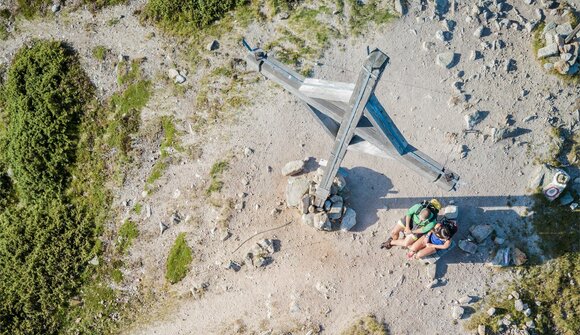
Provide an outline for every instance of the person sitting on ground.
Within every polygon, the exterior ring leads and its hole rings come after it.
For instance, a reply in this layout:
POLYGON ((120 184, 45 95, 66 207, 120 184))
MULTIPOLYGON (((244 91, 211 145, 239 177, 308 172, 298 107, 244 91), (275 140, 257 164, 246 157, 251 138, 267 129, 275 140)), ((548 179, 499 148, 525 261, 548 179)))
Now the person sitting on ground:
POLYGON ((451 238, 455 231, 454 227, 455 223, 451 222, 450 224, 443 223, 437 223, 433 229, 433 230, 424 235, 409 247, 410 251, 406 254, 408 258, 420 259, 440 251, 449 249, 452 243, 451 238))
POLYGON ((394 245, 405 247, 409 247, 423 235, 430 231, 435 226, 438 212, 441 208, 441 205, 438 200, 433 199, 430 201, 424 201, 409 208, 403 219, 398 221, 388 240, 381 245, 381 248, 389 249, 394 245), (400 232, 404 232, 405 238, 400 240, 399 236, 400 232))

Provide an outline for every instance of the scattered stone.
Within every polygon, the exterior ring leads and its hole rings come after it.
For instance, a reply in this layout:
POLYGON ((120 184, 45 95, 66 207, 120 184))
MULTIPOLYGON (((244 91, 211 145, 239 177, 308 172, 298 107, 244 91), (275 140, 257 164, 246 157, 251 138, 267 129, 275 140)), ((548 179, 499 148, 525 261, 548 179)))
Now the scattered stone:
POLYGON ((248 147, 247 146, 244 150, 244 154, 247 158, 248 157, 253 154, 254 150, 248 147))
POLYGON ((528 33, 530 33, 537 27, 538 23, 537 21, 533 21, 533 20, 525 23, 525 27, 528 33))
POLYGON ((289 178, 286 190, 286 201, 288 207, 297 207, 300 203, 304 195, 309 191, 310 185, 310 181, 305 178, 289 178))
POLYGON ((295 175, 303 171, 305 166, 305 164, 303 160, 297 160, 289 162, 282 168, 282 175, 287 176, 295 175))
POLYGON ((169 70, 168 71, 168 75, 170 79, 174 80, 179 74, 178 70, 177 70, 173 68, 169 70))
POLYGON ((220 238, 221 241, 225 241, 229 239, 232 235, 228 230, 226 230, 221 233, 220 238))
POLYGON ((331 220, 335 220, 339 219, 342 215, 343 209, 343 202, 342 197, 338 196, 333 196, 331 199, 332 204, 329 211, 328 210, 328 215, 331 220), (332 198, 335 198, 335 201, 332 200, 332 198))
POLYGON ((458 244, 459 248, 464 251, 468 253, 473 254, 477 251, 477 245, 474 243, 467 240, 460 240, 458 244))
POLYGON ((457 56, 458 55, 452 52, 443 52, 445 53, 441 53, 436 56, 436 64, 440 66, 448 69, 452 68, 455 64, 457 56))
POLYGON ((178 212, 174 212, 171 216, 170 218, 170 222, 173 224, 179 224, 182 220, 182 219, 178 212))
POLYGON ((558 45, 556 43, 552 43, 538 50, 537 58, 539 59, 548 57, 556 55, 559 53, 558 45))
POLYGON ((472 50, 470 54, 470 60, 474 61, 481 58, 481 54, 480 52, 476 50, 472 50))
POLYGON ((553 70, 554 66, 554 64, 552 63, 545 63, 544 65, 544 69, 547 71, 549 71, 553 70))
POLYGON ((486 335, 486 326, 482 324, 481 323, 478 327, 478 335, 486 335))
POLYGON ((349 208, 347 208, 344 214, 341 222, 340 229, 343 231, 350 231, 356 224, 356 213, 353 209, 349 208))
POLYGON ((459 306, 454 306, 452 310, 452 315, 453 319, 458 320, 462 318, 465 312, 463 307, 459 306))
POLYGON ((525 326, 531 329, 535 329, 535 323, 531 320, 527 321, 525 324, 527 325, 525 326))
POLYGON ((148 203, 146 206, 146 218, 150 218, 152 214, 152 210, 150 205, 148 203))
POLYGON ((573 28, 570 22, 566 22, 562 24, 561 24, 556 27, 556 33, 560 35, 567 36, 573 32, 573 28))
POLYGON ((478 224, 480 225, 471 226, 469 230, 470 230, 471 235, 475 238, 478 243, 482 243, 493 231, 494 230, 492 226, 488 224, 478 224))
POLYGON ((532 312, 530 308, 528 308, 523 311, 524 315, 528 317, 531 316, 532 312))
POLYGON ((464 305, 472 303, 474 299, 470 296, 464 296, 459 299, 458 300, 459 304, 464 305))
POLYGON ((300 204, 299 202, 298 210, 299 209, 301 213, 302 214, 307 214, 309 211, 309 207, 311 203, 311 199, 310 195, 306 194, 302 197, 300 204))
POLYGON ((436 46, 437 45, 433 42, 429 41, 425 41, 424 43, 423 41, 422 47, 424 51, 432 51, 436 46))
POLYGON ((487 114, 481 111, 475 111, 473 112, 468 114, 464 116, 464 121, 465 119, 467 129, 471 129, 485 118, 486 115, 487 114))
POLYGON ((314 214, 314 220, 313 224, 315 228, 319 230, 330 231, 331 229, 331 223, 328 217, 328 216, 325 212, 322 212, 314 214))
POLYGON ((165 224, 163 222, 159 222, 160 231, 160 235, 162 235, 169 227, 165 224))
POLYGON ((481 38, 483 35, 485 28, 483 25, 481 25, 474 31, 473 36, 477 38, 481 38))
POLYGON ((230 262, 226 264, 225 269, 232 270, 235 272, 237 272, 241 269, 241 265, 238 263, 234 261, 230 261, 230 262))
POLYGON ((52 5, 51 10, 54 13, 56 13, 60 11, 61 9, 61 5, 58 3, 56 3, 52 5))
POLYGON ((518 299, 514 301, 514 306, 515 310, 520 312, 524 310, 524 305, 522 300, 518 299))
POLYGON ((219 49, 220 45, 219 41, 215 40, 212 40, 207 46, 207 50, 210 51, 214 51, 218 49, 219 49))
POLYGON ((94 256, 88 263, 91 265, 98 266, 99 264, 99 260, 98 256, 94 256))
POLYGON ((443 42, 445 42, 447 39, 447 37, 444 31, 440 30, 438 30, 435 35, 435 38, 443 42))
POLYGON ((497 245, 503 245, 501 244, 505 243, 505 239, 500 237, 497 237, 497 235, 494 239, 494 243, 497 245))
POLYGON ((496 311, 496 309, 492 307, 488 309, 487 313, 490 317, 491 316, 495 315, 496 311))
POLYGON ((178 74, 175 78, 175 83, 180 84, 182 84, 187 80, 186 77, 180 74, 178 74))

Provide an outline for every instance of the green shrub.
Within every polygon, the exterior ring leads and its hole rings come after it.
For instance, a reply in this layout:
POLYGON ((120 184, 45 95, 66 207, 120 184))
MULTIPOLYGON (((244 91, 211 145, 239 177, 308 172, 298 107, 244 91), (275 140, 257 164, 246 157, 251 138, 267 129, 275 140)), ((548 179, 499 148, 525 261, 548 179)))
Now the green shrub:
POLYGON ((5 161, 9 163, 14 175, 15 186, 21 199, 28 200, 42 196, 47 193, 61 194, 69 177, 70 167, 74 162, 78 128, 82 112, 93 92, 93 88, 72 49, 63 43, 54 41, 35 41, 28 47, 23 47, 17 52, 10 68, 4 90, 5 100, 5 113, 8 120, 6 139, 5 161))
POLYGON ((376 24, 382 24, 387 22, 391 19, 395 17, 389 10, 380 7, 380 1, 376 0, 370 0, 364 3, 362 3, 357 0, 348 0, 351 10, 351 14, 349 20, 349 25, 352 32, 356 35, 361 35, 371 21, 376 24))
POLYGON ((223 186, 223 182, 221 181, 221 177, 223 173, 227 170, 229 165, 227 161, 224 160, 214 163, 210 170, 210 185, 206 191, 206 195, 210 195, 215 192, 220 192, 223 186))
POLYGON ((169 282, 173 284, 178 282, 183 279, 189 270, 189 266, 192 260, 192 252, 190 248, 187 244, 185 238, 185 233, 180 233, 178 236, 171 249, 169 255, 167 262, 166 271, 166 278, 169 282))
POLYGON ((211 0, 201 1, 179 0, 150 0, 147 4, 144 11, 144 18, 154 22, 164 29, 171 32, 182 35, 193 33, 200 29, 207 27, 216 21, 222 18, 231 10, 248 2, 247 0, 211 0))
POLYGON ((374 315, 369 315, 359 319, 350 327, 346 330, 341 333, 343 335, 387 335, 388 331, 387 327, 382 323, 378 321, 374 315))
MULTIPOLYGON (((50 9, 53 3, 53 0, 17 0, 18 6, 18 13, 22 14, 25 18, 32 18, 37 15, 44 15, 50 12, 50 9)), ((87 6, 91 10, 98 10, 108 6, 110 6, 127 3, 127 0, 82 0, 81 4, 87 6)))
POLYGON ((55 334, 61 326, 61 320, 65 314, 69 296, 74 293, 79 284, 79 278, 92 254, 97 232, 92 220, 86 218, 82 210, 70 205, 65 199, 56 197, 51 199, 39 199, 34 203, 29 203, 25 206, 13 206, 6 209, 0 216, 0 293, 2 297, 0 301, 0 329, 3 334, 55 334))

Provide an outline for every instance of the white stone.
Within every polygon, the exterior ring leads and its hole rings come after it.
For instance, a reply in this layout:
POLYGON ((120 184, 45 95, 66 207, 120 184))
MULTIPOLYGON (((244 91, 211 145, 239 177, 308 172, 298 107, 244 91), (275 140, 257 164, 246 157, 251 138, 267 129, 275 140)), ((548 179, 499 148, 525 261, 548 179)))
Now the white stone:
POLYGON ((454 306, 452 310, 452 315, 453 319, 458 320, 462 318, 464 314, 464 308, 460 306, 454 306))
POLYGON ((295 160, 297 161, 292 161, 287 163, 282 169, 282 175, 287 176, 289 176, 297 174, 303 171, 304 170, 304 166, 305 164, 303 160, 295 160))

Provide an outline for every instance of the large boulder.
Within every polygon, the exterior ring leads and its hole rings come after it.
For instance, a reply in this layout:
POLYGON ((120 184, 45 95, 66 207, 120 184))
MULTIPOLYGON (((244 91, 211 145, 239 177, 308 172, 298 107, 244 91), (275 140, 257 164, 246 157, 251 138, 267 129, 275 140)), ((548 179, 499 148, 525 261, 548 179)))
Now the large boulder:
POLYGON ((340 229, 343 231, 350 231, 356 224, 356 213, 353 209, 349 208, 347 208, 345 213, 344 214, 341 222, 340 229))
POLYGON ((488 224, 481 224, 479 225, 473 226, 469 229, 471 234, 476 240, 478 243, 482 243, 493 231, 494 230, 492 226, 488 224))
POLYGON ((288 176, 295 175, 303 171, 304 170, 305 162, 302 160, 295 160, 297 161, 292 161, 287 163, 282 169, 282 173, 284 176, 288 176))

